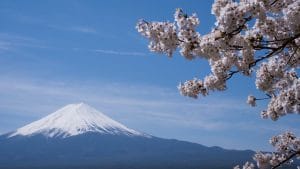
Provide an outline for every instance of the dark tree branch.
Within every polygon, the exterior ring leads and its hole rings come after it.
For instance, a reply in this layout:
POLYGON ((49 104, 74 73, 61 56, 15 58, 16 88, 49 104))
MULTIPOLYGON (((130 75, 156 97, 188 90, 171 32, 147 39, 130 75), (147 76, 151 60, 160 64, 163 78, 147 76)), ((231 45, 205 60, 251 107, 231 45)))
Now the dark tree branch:
POLYGON ((229 71, 231 72, 227 75, 226 80, 228 80, 235 74, 241 71, 237 70, 234 70, 236 71, 229 71))
POLYGON ((272 96, 270 94, 266 93, 266 96, 270 98, 272 98, 272 96))
POLYGON ((271 98, 269 97, 265 97, 267 98, 257 98, 254 100, 266 100, 271 98))
POLYGON ((300 155, 300 150, 297 151, 293 153, 284 160, 277 164, 278 165, 272 166, 272 168, 270 169, 274 169, 279 167, 285 163, 290 160, 297 155, 300 155))
POLYGON ((279 53, 290 43, 296 39, 300 37, 300 33, 299 33, 294 36, 287 39, 282 45, 277 48, 272 50, 273 51, 268 54, 254 61, 253 63, 249 64, 249 67, 253 67, 254 66, 259 62, 263 60, 271 57, 277 53, 279 53))
MULTIPOLYGON (((252 46, 254 48, 252 49, 259 50, 268 49, 273 50, 278 49, 276 47, 272 47, 260 45, 256 45, 252 46)), ((233 48, 231 49, 242 50, 245 48, 243 46, 235 45, 230 45, 228 46, 233 48)))
POLYGON ((149 22, 143 19, 141 20, 148 25, 151 24, 149 22))
POLYGON ((186 42, 184 40, 177 38, 179 42, 186 42))
POLYGON ((245 24, 252 19, 252 16, 248 16, 250 17, 244 18, 244 23, 238 27, 238 28, 227 34, 225 35, 230 38, 233 36, 238 34, 239 33, 246 27, 245 24))
POLYGON ((275 0, 270 4, 271 6, 275 4, 278 0, 275 0))
MULTIPOLYGON (((287 62, 288 65, 298 50, 300 48, 298 47, 297 46, 293 53, 289 58, 287 62)), ((290 66, 293 66, 294 62, 293 64, 290 66)))
MULTIPOLYGON (((272 48, 272 51, 266 55, 258 59, 257 59, 253 62, 249 64, 249 69, 250 69, 255 66, 256 66, 257 63, 261 62, 261 61, 271 57, 278 53, 282 52, 286 46, 292 42, 296 39, 300 37, 300 33, 299 33, 294 36, 286 39, 286 41, 280 46, 276 48, 272 48)), ((230 79, 233 75, 239 73, 240 71, 238 70, 234 70, 236 71, 230 71, 227 76, 226 79, 226 80, 230 79)), ((241 46, 235 45, 231 45, 233 48, 236 47, 240 49, 241 50, 244 48, 241 46)))

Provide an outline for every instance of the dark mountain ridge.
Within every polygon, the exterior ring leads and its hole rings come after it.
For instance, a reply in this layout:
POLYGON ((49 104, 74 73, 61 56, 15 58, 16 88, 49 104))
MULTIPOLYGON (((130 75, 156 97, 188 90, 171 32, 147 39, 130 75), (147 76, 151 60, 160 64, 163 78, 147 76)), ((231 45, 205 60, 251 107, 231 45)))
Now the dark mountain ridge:
POLYGON ((231 168, 234 166, 250 159, 254 152, 250 151, 227 150, 216 147, 206 147, 200 144, 192 143, 170 139, 163 139, 155 137, 149 138, 145 137, 127 136, 121 136, 93 133, 87 133, 62 139, 60 138, 48 138, 42 135, 37 135, 29 137, 25 136, 17 136, 6 139, 3 135, 0 139, 0 168, 14 169, 16 168, 25 169, 50 168, 54 169, 63 168, 82 168, 117 169, 166 168, 182 169, 211 168, 231 168))

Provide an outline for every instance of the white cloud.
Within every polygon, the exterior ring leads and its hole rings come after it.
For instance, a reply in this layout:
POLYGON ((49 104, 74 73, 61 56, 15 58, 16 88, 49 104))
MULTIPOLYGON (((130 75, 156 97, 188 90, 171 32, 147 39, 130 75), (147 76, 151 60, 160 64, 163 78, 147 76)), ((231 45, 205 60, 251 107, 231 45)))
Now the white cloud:
MULTIPOLYGON (((17 35, 5 33, 0 33, 0 52, 10 51, 17 52, 19 49, 24 48, 38 48, 42 49, 61 50, 68 50, 68 48, 54 46, 48 44, 44 41, 34 38, 17 35)), ((70 51, 78 51, 91 52, 99 54, 117 55, 130 56, 145 56, 148 54, 144 53, 131 51, 120 51, 105 49, 98 49, 78 48, 69 48, 70 51)), ((52 26, 58 29, 63 29, 68 30, 77 31, 85 33, 98 33, 93 28, 83 27, 76 27, 62 28, 54 26, 52 26)))
POLYGON ((87 33, 96 34, 98 33, 96 29, 92 27, 88 26, 78 25, 74 26, 66 25, 58 25, 53 24, 49 25, 46 25, 50 28, 63 31, 70 31, 82 33, 87 33))
POLYGON ((46 43, 42 41, 34 38, 23 36, 12 34, 4 33, 0 33, 0 52, 7 51, 12 51, 16 52, 19 49, 24 47, 27 48, 51 48, 45 44, 46 43))
MULTIPOLYGON (((69 103, 84 101, 109 111, 112 112, 133 114, 156 118, 168 119, 180 121, 182 120, 183 116, 187 116, 186 119, 193 120, 188 117, 198 117, 200 113, 203 119, 212 119, 220 116, 224 116, 225 111, 237 110, 240 111, 246 109, 239 107, 233 108, 228 104, 234 101, 231 100, 218 101, 218 105, 214 100, 209 100, 201 103, 197 101, 184 98, 181 97, 176 90, 152 86, 123 84, 94 83, 94 84, 85 83, 77 84, 62 82, 52 82, 40 81, 16 78, 2 77, 0 79, 0 92, 3 94, 0 98, 0 107, 20 111, 25 108, 27 112, 38 113, 49 113, 50 110, 45 110, 45 106, 38 106, 41 105, 47 105, 47 107, 54 107, 69 103), (215 106, 209 106, 214 102, 215 106)), ((196 122, 199 119, 192 119, 196 122)))
POLYGON ((93 49, 95 50, 91 50, 98 53, 108 54, 117 55, 125 55, 140 56, 146 56, 146 55, 145 53, 135 52, 129 52, 119 51, 111 50, 97 49, 93 49))
MULTIPOLYGON (((24 78, 9 76, 0 76, 0 116, 8 117, 10 117, 13 125, 9 127, 0 122, 0 127, 2 132, 6 132, 22 125, 30 121, 35 120, 48 114, 67 104, 79 102, 85 102, 124 124, 135 129, 141 130, 157 136, 172 138, 186 138, 186 140, 195 141, 203 139, 200 143, 208 145, 217 145, 230 147, 230 139, 235 139, 234 137, 244 137, 239 134, 260 135, 270 136, 284 130, 288 129, 299 132, 296 126, 288 127, 288 120, 281 122, 274 123, 269 120, 260 120, 258 110, 250 108, 243 100, 230 98, 214 97, 201 98, 200 100, 185 98, 179 95, 175 87, 172 89, 155 86, 124 84, 100 82, 83 82, 50 81, 24 78), (225 138, 224 134, 218 135, 224 133, 235 135, 226 137, 228 144, 222 144, 222 140, 217 140, 210 142, 209 138, 225 138), (11 116, 7 116, 10 112, 11 116)), ((268 138, 261 138, 262 143, 268 138)), ((243 144, 239 147, 248 147, 243 144)), ((245 144, 251 146, 246 140, 245 144)), ((238 139, 243 142, 243 138, 238 139)))
POLYGON ((78 51, 83 51, 92 52, 98 54, 104 54, 113 55, 130 56, 147 56, 147 54, 145 53, 140 52, 128 51, 119 51, 115 50, 103 49, 96 49, 80 48, 74 48, 71 50, 78 51))
POLYGON ((92 28, 92 27, 78 26, 72 26, 74 27, 70 27, 69 29, 75 31, 85 33, 95 33, 93 34, 97 33, 96 29, 92 28))

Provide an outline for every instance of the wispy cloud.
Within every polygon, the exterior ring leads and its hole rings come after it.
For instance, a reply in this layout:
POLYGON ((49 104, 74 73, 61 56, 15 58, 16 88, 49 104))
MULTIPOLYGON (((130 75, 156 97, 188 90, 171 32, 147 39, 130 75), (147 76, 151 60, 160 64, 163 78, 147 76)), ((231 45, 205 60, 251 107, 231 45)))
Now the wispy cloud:
POLYGON ((0 51, 10 50, 11 49, 11 45, 13 45, 9 42, 4 41, 0 41, 0 51))
POLYGON ((91 27, 77 26, 73 26, 75 27, 70 27, 70 31, 71 30, 84 33, 91 33, 96 34, 97 33, 96 29, 95 29, 91 27))
MULTIPOLYGON (((26 123, 44 116, 67 104, 79 102, 85 102, 95 107, 106 114, 130 127, 159 136, 174 138, 181 132, 180 139, 185 135, 184 139, 197 141, 199 138, 201 143, 209 145, 217 145, 230 147, 230 141, 234 141, 228 135, 228 144, 218 141, 204 140, 214 138, 225 133, 230 134, 234 134, 247 138, 244 134, 251 135, 259 135, 260 132, 267 133, 269 137, 277 131, 283 131, 287 129, 295 130, 299 132, 296 125, 288 127, 287 120, 275 124, 269 121, 259 121, 258 109, 252 110, 242 101, 234 98, 210 97, 200 100, 195 100, 186 98, 179 96, 177 90, 155 86, 130 84, 125 84, 101 82, 78 82, 52 81, 15 77, 11 76, 0 76, 0 116, 11 117, 10 121, 19 122, 9 126, 1 126, 3 120, 7 121, 7 119, 0 120, 0 127, 4 133, 26 123)), ((255 144, 248 140, 244 140, 250 144, 255 144)), ((261 138, 262 142, 269 138, 261 138)))
MULTIPOLYGON (((232 108, 229 103, 234 102, 229 100, 220 101, 212 107, 210 105, 212 100, 201 103, 185 99, 180 97, 176 90, 152 86, 143 85, 139 85, 99 83, 89 84, 91 83, 79 83, 75 85, 71 83, 63 82, 51 82, 31 80, 19 78, 10 78, 0 77, 0 92, 7 97, 0 97, 1 102, 0 107, 4 107, 12 109, 18 109, 18 111, 24 108, 29 110, 38 105, 47 104, 57 108, 59 105, 68 103, 84 101, 88 102, 103 108, 110 112, 124 112, 139 115, 143 115, 143 111, 147 116, 151 116, 154 118, 166 118, 181 121, 183 116, 191 117, 196 116, 200 113, 207 119, 215 117, 213 113, 221 113, 217 116, 223 116, 224 110, 232 110, 232 108), (8 97, 14 99, 7 99, 8 97), (210 116, 207 114, 213 114, 210 116)), ((38 115, 42 112, 47 112, 47 110, 41 109, 39 110, 33 110, 32 112, 38 115)), ((240 111, 246 109, 244 108, 238 107, 233 109, 240 111)))
MULTIPOLYGON (((98 54, 116 55, 133 56, 144 56, 148 55, 146 53, 131 51, 121 51, 106 49, 99 49, 79 48, 69 48, 55 46, 47 44, 45 41, 30 37, 22 36, 14 34, 4 33, 0 33, 0 52, 11 51, 15 52, 22 48, 22 49, 31 48, 45 49, 54 50, 68 50, 72 52, 80 51, 87 52, 92 52, 98 54)), ((69 29, 72 29, 77 31, 81 31, 87 33, 96 33, 95 29, 90 28, 78 27, 73 27, 69 29)))
POLYGON ((16 10, 7 8, 5 9, 0 9, 0 13, 10 19, 13 20, 17 21, 21 23, 34 24, 44 24, 46 23, 45 19, 40 18, 37 16, 33 16, 27 15, 20 10, 16 10))
POLYGON ((31 37, 22 36, 13 34, 4 33, 0 33, 0 52, 7 51, 15 51, 21 48, 50 48, 49 46, 45 44, 46 43, 42 41, 31 37))
POLYGON ((50 28, 63 31, 69 31, 83 33, 93 34, 97 34, 98 33, 96 29, 90 26, 76 25, 77 26, 63 25, 56 25, 52 24, 50 25, 46 25, 50 28))
POLYGON ((59 30, 66 31, 70 31, 84 33, 90 33, 95 34, 97 33, 96 29, 90 26, 80 25, 66 25, 50 24, 46 21, 44 19, 40 18, 37 16, 30 16, 20 12, 21 11, 7 10, 8 9, 0 11, 0 12, 4 14, 12 19, 16 20, 22 23, 33 24, 38 24, 38 25, 54 29, 59 30))
POLYGON ((71 50, 76 51, 81 51, 92 52, 98 54, 116 55, 127 56, 147 56, 147 54, 146 53, 130 51, 120 51, 116 50, 102 49, 96 49, 80 48, 74 48, 71 50))
MULTIPOLYGON (((121 113, 134 116, 139 116, 156 119, 167 120, 180 124, 192 126, 210 130, 223 130, 237 124, 231 124, 227 120, 240 114, 244 116, 253 116, 247 105, 239 100, 231 99, 214 99, 208 98, 201 101, 193 100, 181 97, 175 89, 171 89, 144 85, 115 84, 105 83, 77 83, 77 84, 65 82, 40 81, 17 78, 14 79, 2 77, 0 80, 0 93, 2 93, 2 97, 0 97, 0 107, 15 110, 19 113, 23 108, 28 112, 36 113, 37 117, 42 114, 51 112, 54 109, 65 104, 84 101, 89 103, 109 112, 121 113), (39 107, 39 105, 47 105, 48 109, 43 106, 39 107), (50 107, 54 108, 52 110, 48 108, 50 107)), ((118 115, 121 117, 127 117, 118 115)))
POLYGON ((93 49, 95 50, 91 50, 98 53, 106 54, 119 55, 125 55, 140 56, 146 56, 146 55, 145 53, 135 52, 127 52, 121 51, 109 50, 97 49, 93 49))

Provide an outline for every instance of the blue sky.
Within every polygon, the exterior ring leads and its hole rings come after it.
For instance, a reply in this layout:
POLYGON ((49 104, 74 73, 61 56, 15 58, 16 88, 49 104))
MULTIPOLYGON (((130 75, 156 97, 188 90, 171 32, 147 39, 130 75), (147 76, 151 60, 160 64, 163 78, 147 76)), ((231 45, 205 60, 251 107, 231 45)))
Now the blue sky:
POLYGON ((187 1, 173 0, 158 1, 134 0, 93 1, 63 0, 27 1, 1 0, 0 6, 0 133, 6 133, 44 116, 67 104, 79 102, 84 102, 94 107, 131 128, 164 138, 172 138, 199 143, 210 146, 219 146, 232 149, 270 150, 268 140, 271 136, 287 130, 291 130, 299 134, 299 120, 292 115, 281 119, 277 122, 260 119, 259 113, 266 104, 262 102, 254 109, 245 104, 248 94, 262 95, 255 88, 253 78, 234 77, 228 82, 229 89, 225 92, 211 93, 208 97, 196 99, 181 97, 176 87, 179 82, 196 77, 202 78, 210 72, 207 61, 203 60, 186 61, 177 52, 172 59, 165 56, 149 52, 147 48, 148 41, 136 32, 135 25, 138 19, 143 18, 150 21, 173 21, 173 15, 176 8, 180 7, 189 13, 196 12, 200 19, 199 33, 204 34, 210 31, 214 24, 214 16, 210 14, 212 1, 205 1, 191 0, 187 1))

